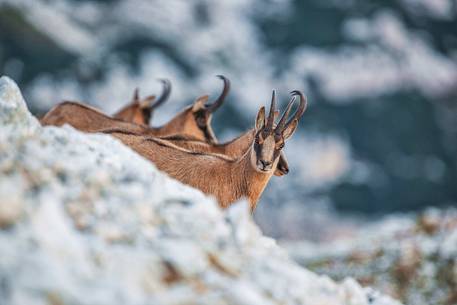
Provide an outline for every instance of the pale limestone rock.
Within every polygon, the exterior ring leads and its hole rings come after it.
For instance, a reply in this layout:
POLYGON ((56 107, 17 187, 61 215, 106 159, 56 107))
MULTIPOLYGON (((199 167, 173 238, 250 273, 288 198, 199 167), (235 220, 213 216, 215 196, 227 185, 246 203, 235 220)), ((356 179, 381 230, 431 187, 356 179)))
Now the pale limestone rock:
POLYGON ((215 202, 198 191, 171 179, 157 170, 154 166, 118 141, 106 135, 89 135, 78 132, 67 126, 42 128, 28 111, 17 87, 9 78, 0 78, 0 215, 7 215, 8 228, 0 227, 0 299, 3 305, 73 304, 78 305, 106 304, 113 305, 140 304, 234 304, 265 305, 273 304, 354 305, 395 305, 399 303, 381 295, 375 295, 351 279, 339 284, 326 277, 318 276, 292 262, 274 240, 263 236, 252 220, 245 202, 240 203, 226 212, 220 210, 215 202))

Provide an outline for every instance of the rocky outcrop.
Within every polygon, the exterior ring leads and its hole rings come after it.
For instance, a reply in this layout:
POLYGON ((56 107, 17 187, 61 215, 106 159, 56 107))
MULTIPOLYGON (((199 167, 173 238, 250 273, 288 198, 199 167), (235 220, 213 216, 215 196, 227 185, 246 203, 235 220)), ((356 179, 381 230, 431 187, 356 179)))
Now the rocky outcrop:
POLYGON ((1 304, 88 304, 212 304, 314 304, 390 305, 399 303, 363 287, 350 278, 338 284, 324 276, 319 276, 295 264, 273 240, 263 236, 252 220, 245 203, 241 203, 225 212, 221 211, 212 199, 167 177, 147 161, 116 140, 106 135, 86 135, 66 126, 62 128, 49 127, 43 128, 28 111, 15 82, 3 76, 0 80, 0 292, 1 304))
POLYGON ((401 300, 406 304, 423 305, 457 305, 457 209, 441 210, 431 209, 416 217, 399 216, 388 219, 364 229, 356 236, 326 245, 320 245, 305 243, 292 243, 285 245, 294 259, 304 266, 318 273, 329 275, 332 279, 339 280, 349 276, 355 278, 362 284, 374 287, 383 292, 401 300))

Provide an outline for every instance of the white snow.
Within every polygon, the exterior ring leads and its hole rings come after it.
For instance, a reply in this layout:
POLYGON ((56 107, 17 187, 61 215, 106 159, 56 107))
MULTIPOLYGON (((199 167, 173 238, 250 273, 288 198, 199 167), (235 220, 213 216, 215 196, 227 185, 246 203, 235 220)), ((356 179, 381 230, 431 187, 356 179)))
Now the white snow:
POLYGON ((157 171, 153 165, 117 141, 105 135, 87 135, 70 128, 40 127, 35 118, 30 115, 15 83, 6 76, 0 79, 0 206, 0 279, 1 283, 0 298, 5 305, 26 304, 190 304, 347 304, 362 305, 366 304, 387 305, 399 303, 381 295, 374 296, 371 290, 362 288, 357 282, 349 279, 340 284, 312 273, 294 264, 272 239, 264 237, 252 220, 245 203, 241 203, 226 212, 221 211, 213 200, 157 171), (5 213, 5 209, 14 204, 20 207, 17 213, 5 213))

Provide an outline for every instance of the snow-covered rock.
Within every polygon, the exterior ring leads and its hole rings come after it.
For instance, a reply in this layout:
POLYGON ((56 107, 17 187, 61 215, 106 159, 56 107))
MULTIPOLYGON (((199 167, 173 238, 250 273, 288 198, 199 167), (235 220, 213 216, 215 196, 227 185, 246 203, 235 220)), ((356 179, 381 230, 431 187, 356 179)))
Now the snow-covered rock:
POLYGON ((378 290, 401 300, 406 304, 423 305, 457 305, 457 210, 453 209, 442 210, 430 209, 416 217, 406 216, 395 216, 363 229, 355 236, 339 240, 333 243, 320 245, 302 242, 289 243, 284 245, 294 259, 302 265, 318 273, 326 274, 335 280, 339 280, 348 277, 354 277, 362 284, 371 286, 378 290))
POLYGON ((338 284, 324 276, 318 276, 292 262, 274 240, 264 237, 253 222, 245 203, 240 203, 226 212, 221 211, 213 200, 159 172, 153 165, 108 135, 87 135, 70 128, 41 127, 38 122, 29 112, 15 83, 4 76, 0 81, 0 304, 88 304, 250 304, 343 304, 362 305, 366 304, 389 305, 399 303, 363 287, 350 278, 338 284))

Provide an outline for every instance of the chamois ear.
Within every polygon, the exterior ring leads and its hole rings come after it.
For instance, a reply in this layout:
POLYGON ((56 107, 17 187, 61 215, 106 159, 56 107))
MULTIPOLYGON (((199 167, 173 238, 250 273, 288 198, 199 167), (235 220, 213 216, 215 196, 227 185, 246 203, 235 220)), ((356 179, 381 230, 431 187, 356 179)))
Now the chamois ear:
POLYGON ((205 109, 205 105, 208 100, 209 96, 207 95, 205 95, 198 98, 197 99, 194 103, 192 107, 192 112, 197 112, 201 110, 205 109))
POLYGON ((262 106, 259 111, 256 118, 256 122, 255 126, 256 130, 260 130, 265 124, 265 108, 266 107, 262 106))
POLYGON ((291 137, 295 131, 298 125, 298 120, 296 119, 291 122, 287 126, 282 133, 282 134, 285 140, 291 137))

